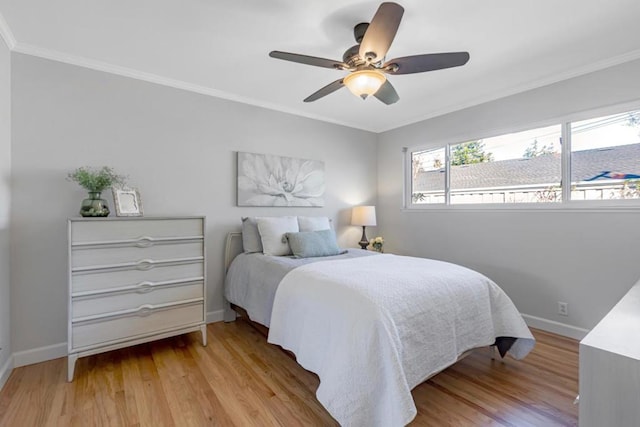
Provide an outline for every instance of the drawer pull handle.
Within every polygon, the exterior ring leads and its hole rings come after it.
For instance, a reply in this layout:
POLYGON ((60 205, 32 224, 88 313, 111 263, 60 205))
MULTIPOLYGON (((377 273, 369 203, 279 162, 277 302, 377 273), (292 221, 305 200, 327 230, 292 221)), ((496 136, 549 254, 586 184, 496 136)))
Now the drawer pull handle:
POLYGON ((151 305, 142 305, 144 306, 140 306, 137 312, 137 315, 141 317, 145 317, 153 313, 154 307, 151 305))
POLYGON ((145 281, 145 282, 138 283, 136 292, 141 294, 146 293, 148 293, 154 290, 154 284, 151 282, 145 281))
POLYGON ((136 263, 136 267, 138 270, 142 270, 144 271, 149 270, 154 267, 155 262, 152 260, 146 259, 144 260, 139 261, 136 263))
POLYGON ((154 240, 152 237, 144 236, 142 237, 138 238, 135 244, 137 247, 142 248, 147 248, 154 245, 154 240))

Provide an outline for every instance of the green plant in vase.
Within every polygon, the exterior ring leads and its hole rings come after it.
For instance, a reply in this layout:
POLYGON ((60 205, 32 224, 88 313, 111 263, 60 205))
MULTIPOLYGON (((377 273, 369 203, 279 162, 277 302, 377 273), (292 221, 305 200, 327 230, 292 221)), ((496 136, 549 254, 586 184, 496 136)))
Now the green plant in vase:
POLYGON ((83 200, 80 211, 80 215, 84 217, 106 217, 110 213, 107 201, 101 198, 101 194, 105 189, 115 185, 124 185, 126 177, 121 175, 117 175, 112 168, 106 166, 99 169, 95 169, 87 167, 80 167, 73 172, 68 174, 68 179, 75 182, 88 191, 89 197, 83 200))

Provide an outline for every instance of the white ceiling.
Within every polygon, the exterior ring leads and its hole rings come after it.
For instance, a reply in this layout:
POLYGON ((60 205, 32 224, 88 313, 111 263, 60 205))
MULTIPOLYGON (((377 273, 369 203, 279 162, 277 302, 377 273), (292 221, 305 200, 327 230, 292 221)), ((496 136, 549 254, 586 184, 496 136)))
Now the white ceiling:
POLYGON ((399 103, 387 106, 372 98, 362 102, 345 88, 313 103, 302 103, 305 97, 347 73, 268 58, 268 51, 279 50, 340 60, 344 51, 355 43, 352 33, 355 23, 371 20, 380 1, 331 0, 0 0, 0 11, 8 27, 2 28, 5 38, 15 38, 14 50, 142 78, 213 95, 358 128, 379 132, 623 62, 640 58, 640 0, 399 0, 405 9, 404 17, 387 58, 426 53, 468 51, 472 58, 464 67, 419 74, 391 76, 390 80, 400 95, 399 103))

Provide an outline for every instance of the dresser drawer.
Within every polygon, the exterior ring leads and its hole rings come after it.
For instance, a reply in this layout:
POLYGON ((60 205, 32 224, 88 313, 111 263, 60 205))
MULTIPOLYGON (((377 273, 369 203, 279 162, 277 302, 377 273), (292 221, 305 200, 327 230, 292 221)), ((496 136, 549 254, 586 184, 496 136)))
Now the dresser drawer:
POLYGON ((141 307, 137 312, 118 316, 80 322, 74 321, 72 325, 72 349, 80 349, 97 345, 107 345, 130 339, 134 337, 148 335, 193 324, 204 322, 203 304, 202 302, 176 306, 150 308, 141 307))
POLYGON ((163 243, 153 243, 145 247, 141 247, 129 245, 109 245, 85 247, 77 247, 72 249, 72 269, 85 268, 101 267, 134 262, 145 260, 169 260, 173 259, 201 257, 203 253, 203 242, 201 241, 195 241, 163 243))
POLYGON ((73 221, 70 233, 72 245, 80 244, 142 239, 158 239, 192 237, 203 237, 203 218, 175 218, 173 219, 126 219, 73 221))
POLYGON ((72 317, 75 319, 82 317, 93 315, 102 314, 136 308, 145 304, 156 305, 199 298, 203 298, 203 282, 179 283, 170 283, 166 285, 156 285, 149 282, 142 282, 133 289, 126 291, 115 292, 104 294, 98 294, 74 297, 72 301, 72 317))
POLYGON ((196 262, 187 262, 180 264, 141 264, 139 268, 134 267, 121 269, 85 271, 72 273, 71 282, 72 294, 79 292, 86 292, 111 289, 137 285, 144 282, 149 282, 154 283, 166 281, 183 280, 202 280, 204 276, 204 261, 198 261, 196 262))

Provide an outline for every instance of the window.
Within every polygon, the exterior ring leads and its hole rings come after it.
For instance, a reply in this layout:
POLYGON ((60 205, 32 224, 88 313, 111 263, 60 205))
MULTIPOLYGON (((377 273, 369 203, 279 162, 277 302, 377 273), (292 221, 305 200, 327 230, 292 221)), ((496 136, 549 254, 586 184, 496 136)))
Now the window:
POLYGON ((640 110, 576 122, 566 123, 448 145, 444 147, 409 151, 411 178, 410 198, 412 206, 435 204, 453 205, 474 204, 553 204, 578 200, 605 200, 640 199, 640 110), (563 189, 562 182, 571 182, 570 188, 563 189))
POLYGON ((412 203, 419 204, 445 203, 445 148, 440 149, 419 151, 412 153, 412 203))
POLYGON ((520 203, 551 202, 560 201, 561 162, 560 153, 561 126, 557 125, 538 129, 458 144, 451 146, 451 165, 450 169, 451 181, 450 191, 452 204, 487 203, 520 203))
POLYGON ((636 111, 577 122, 571 124, 571 200, 602 200, 640 198, 640 111, 636 111))

